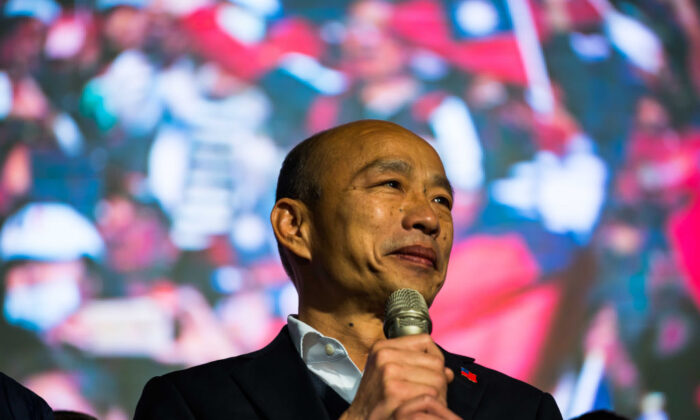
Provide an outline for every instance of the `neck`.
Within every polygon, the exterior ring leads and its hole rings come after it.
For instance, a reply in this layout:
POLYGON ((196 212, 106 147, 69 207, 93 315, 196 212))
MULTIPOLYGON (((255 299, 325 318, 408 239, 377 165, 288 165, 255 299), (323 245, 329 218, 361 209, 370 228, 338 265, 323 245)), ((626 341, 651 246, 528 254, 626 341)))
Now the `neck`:
POLYGON ((339 340, 347 350, 350 358, 360 370, 364 371, 370 348, 378 341, 385 338, 383 331, 383 321, 375 314, 358 311, 336 312, 325 312, 312 307, 311 308, 300 305, 299 314, 299 319, 325 335, 339 340))

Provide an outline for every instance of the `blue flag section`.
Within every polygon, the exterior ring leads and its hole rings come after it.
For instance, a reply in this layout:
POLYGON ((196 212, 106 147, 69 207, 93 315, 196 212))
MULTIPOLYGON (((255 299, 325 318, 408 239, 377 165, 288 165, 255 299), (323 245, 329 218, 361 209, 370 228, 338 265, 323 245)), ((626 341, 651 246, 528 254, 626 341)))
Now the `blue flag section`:
POLYGON ((453 37, 458 40, 477 39, 496 35, 513 33, 513 25, 509 8, 506 0, 448 0, 446 3, 453 37))

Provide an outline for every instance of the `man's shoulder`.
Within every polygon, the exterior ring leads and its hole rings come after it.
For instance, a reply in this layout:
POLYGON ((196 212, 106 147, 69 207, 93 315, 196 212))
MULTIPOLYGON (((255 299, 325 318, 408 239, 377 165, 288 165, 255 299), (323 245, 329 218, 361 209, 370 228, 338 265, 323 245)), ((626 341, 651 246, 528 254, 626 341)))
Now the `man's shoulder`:
POLYGON ((486 367, 475 362, 472 362, 471 367, 476 374, 480 374, 484 378, 488 379, 489 385, 492 389, 498 389, 507 392, 512 391, 527 397, 540 397, 544 392, 536 387, 521 380, 512 377, 502 372, 486 367))
POLYGON ((561 420, 561 416, 554 400, 551 395, 531 385, 500 372, 477 363, 473 358, 462 356, 444 351, 446 365, 454 371, 456 377, 448 387, 448 402, 465 410, 460 415, 467 415, 476 419, 506 419, 535 418, 545 420, 561 420))
POLYGON ((231 381, 231 373, 242 366, 259 357, 263 357, 272 351, 273 347, 281 340, 285 339, 285 327, 273 341, 266 346, 258 350, 251 352, 227 358, 213 361, 180 370, 167 373, 159 377, 163 380, 177 385, 192 386, 198 386, 204 383, 213 385, 222 380, 231 381))
POLYGON ((525 382, 512 377, 504 373, 477 363, 474 358, 444 351, 447 365, 451 365, 453 368, 459 364, 460 370, 455 372, 455 375, 465 376, 469 380, 476 382, 481 381, 489 386, 490 389, 499 389, 505 391, 514 391, 519 393, 534 396, 538 396, 544 392, 525 382))
POLYGON ((283 330, 275 340, 260 350, 175 371, 151 378, 145 386, 136 409, 135 420, 160 418, 179 419, 206 418, 256 418, 255 409, 251 403, 245 388, 259 382, 256 378, 257 371, 256 367, 269 362, 285 350, 284 339, 288 340, 288 334, 283 330), (247 365, 257 360, 256 365, 247 365), (268 359, 263 358, 269 354, 268 359))
POLYGON ((157 376, 149 380, 145 386, 136 408, 134 420, 147 420, 165 418, 171 419, 218 418, 255 418, 250 416, 240 416, 240 412, 233 413, 232 410, 251 410, 231 374, 245 355, 219 360, 157 376))
POLYGON ((189 384, 203 380, 209 382, 218 377, 227 377, 229 372, 236 368, 238 364, 244 361, 249 354, 244 354, 238 356, 217 360, 194 366, 166 373, 160 376, 163 380, 178 384, 189 384))

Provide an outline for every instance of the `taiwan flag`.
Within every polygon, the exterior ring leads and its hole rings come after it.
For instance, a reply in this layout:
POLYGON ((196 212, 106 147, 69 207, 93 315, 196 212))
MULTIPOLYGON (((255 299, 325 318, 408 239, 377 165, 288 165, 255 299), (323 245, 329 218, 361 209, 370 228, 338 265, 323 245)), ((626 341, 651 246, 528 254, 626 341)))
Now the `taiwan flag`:
POLYGON ((232 74, 249 81, 257 79, 277 66, 280 59, 287 53, 299 53, 315 58, 322 54, 323 44, 317 33, 316 28, 309 22, 301 18, 291 17, 272 20, 254 13, 243 7, 225 2, 202 7, 181 18, 182 25, 201 55, 221 65, 232 74))
POLYGON ((531 1, 515 0, 410 0, 398 5, 394 14, 393 27, 397 34, 414 45, 434 51, 457 67, 472 73, 484 73, 503 81, 523 85, 529 84, 528 71, 524 57, 523 44, 516 35, 516 26, 525 20, 525 30, 531 29, 539 35, 538 16, 531 1), (523 10, 512 10, 513 4, 523 10))

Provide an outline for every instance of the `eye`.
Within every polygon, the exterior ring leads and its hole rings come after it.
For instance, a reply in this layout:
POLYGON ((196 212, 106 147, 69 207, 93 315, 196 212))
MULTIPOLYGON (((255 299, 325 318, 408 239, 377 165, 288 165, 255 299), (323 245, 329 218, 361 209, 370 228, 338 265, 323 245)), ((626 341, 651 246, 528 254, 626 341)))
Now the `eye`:
POLYGON ((384 181, 381 185, 387 186, 394 189, 400 189, 401 185, 399 181, 395 180, 387 180, 389 181, 384 181))
POLYGON ((448 197, 444 196, 437 196, 432 200, 439 204, 443 205, 449 209, 451 210, 452 206, 451 200, 448 197))

